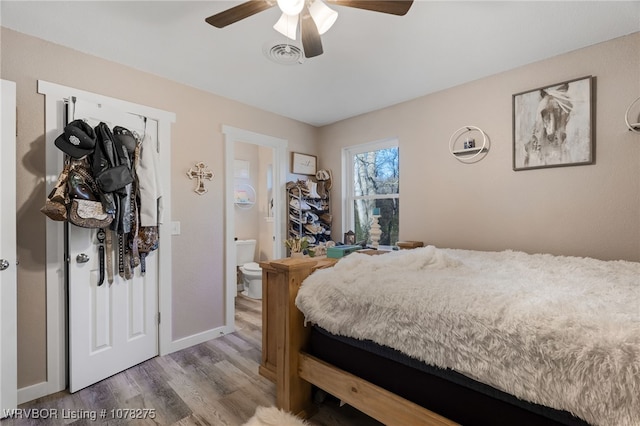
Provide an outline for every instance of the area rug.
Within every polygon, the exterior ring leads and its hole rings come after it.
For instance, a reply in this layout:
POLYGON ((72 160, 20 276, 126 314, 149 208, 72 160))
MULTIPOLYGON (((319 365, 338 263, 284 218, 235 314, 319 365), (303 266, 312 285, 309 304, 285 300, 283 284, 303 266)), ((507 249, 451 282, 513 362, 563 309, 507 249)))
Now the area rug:
POLYGON ((253 417, 248 420, 243 426, 308 426, 308 423, 286 412, 275 407, 258 407, 253 417))

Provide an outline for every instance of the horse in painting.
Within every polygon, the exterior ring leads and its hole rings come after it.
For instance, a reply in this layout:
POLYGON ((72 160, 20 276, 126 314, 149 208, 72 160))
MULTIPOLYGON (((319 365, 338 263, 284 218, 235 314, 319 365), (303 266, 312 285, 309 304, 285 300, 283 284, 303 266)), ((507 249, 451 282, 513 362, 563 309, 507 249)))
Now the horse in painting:
POLYGON ((571 99, 567 96, 568 84, 566 83, 559 86, 540 90, 540 99, 536 114, 536 119, 531 139, 524 146, 525 157, 524 162, 525 166, 532 166, 564 163, 569 154, 566 144, 567 137, 566 128, 573 106, 571 99))

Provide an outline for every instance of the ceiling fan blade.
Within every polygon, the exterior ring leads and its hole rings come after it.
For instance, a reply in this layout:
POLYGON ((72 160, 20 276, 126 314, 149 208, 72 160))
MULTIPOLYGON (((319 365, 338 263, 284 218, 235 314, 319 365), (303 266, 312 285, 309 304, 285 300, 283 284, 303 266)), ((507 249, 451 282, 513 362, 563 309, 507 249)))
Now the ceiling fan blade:
POLYGON ((327 3, 344 6, 362 9, 401 16, 406 14, 409 10, 414 0, 387 0, 389 1, 381 0, 326 0, 327 3))
POLYGON ((205 19, 206 22, 218 28, 222 28, 229 25, 275 6, 276 2, 275 0, 250 0, 236 6, 211 16, 205 19))
POLYGON ((301 38, 305 57, 309 58, 321 55, 323 52, 322 44, 319 32, 316 24, 311 16, 308 7, 305 5, 301 13, 301 38))

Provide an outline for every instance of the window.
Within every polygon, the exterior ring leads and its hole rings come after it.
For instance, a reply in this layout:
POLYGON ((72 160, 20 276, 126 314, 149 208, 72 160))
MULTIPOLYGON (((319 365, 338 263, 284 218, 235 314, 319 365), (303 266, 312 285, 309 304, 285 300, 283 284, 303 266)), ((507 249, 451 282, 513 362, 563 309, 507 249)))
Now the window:
POLYGON ((343 156, 345 168, 345 184, 346 204, 343 210, 345 214, 345 228, 355 231, 357 242, 366 241, 370 244, 369 232, 374 208, 379 210, 379 222, 382 232, 379 245, 394 245, 398 242, 399 222, 399 151, 397 139, 383 141, 346 148, 343 156))

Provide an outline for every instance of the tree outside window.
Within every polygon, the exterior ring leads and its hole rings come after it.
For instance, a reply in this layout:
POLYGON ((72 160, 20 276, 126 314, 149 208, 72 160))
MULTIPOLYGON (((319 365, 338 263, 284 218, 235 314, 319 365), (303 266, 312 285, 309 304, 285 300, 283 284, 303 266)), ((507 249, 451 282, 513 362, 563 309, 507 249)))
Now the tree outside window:
POLYGON ((347 158, 349 182, 351 187, 347 189, 348 196, 347 223, 350 224, 356 235, 356 241, 362 241, 371 242, 369 234, 374 207, 379 209, 379 222, 382 232, 379 244, 384 245, 393 245, 398 241, 399 225, 399 151, 396 140, 376 144, 353 147, 346 150, 347 158))

